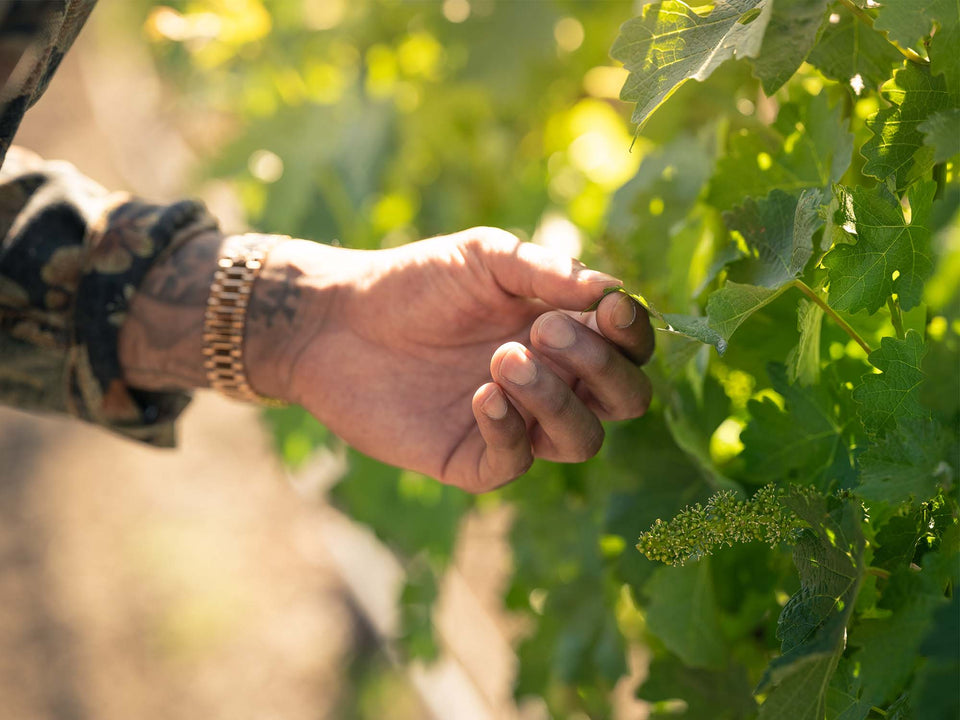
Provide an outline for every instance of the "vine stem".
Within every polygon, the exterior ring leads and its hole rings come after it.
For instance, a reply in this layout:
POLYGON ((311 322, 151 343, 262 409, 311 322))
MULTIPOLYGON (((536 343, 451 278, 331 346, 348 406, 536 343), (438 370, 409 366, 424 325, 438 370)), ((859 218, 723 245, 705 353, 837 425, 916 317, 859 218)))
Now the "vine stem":
POLYGON ((887 299, 887 303, 891 316, 891 321, 898 339, 903 340, 905 337, 905 332, 903 324, 901 309, 900 309, 898 301, 893 298, 893 296, 889 296, 887 299))
POLYGON ((790 284, 799 290, 817 305, 869 355, 873 351, 870 347, 858 333, 842 318, 812 289, 800 280, 795 280, 790 284))
POLYGON ((867 566, 864 571, 867 574, 875 576, 882 579, 890 579, 890 572, 882 568, 867 566))
MULTIPOLYGON (((874 18, 861 7, 852 0, 840 0, 840 3, 844 6, 856 17, 872 29, 874 28, 874 18)), ((901 46, 899 43, 889 38, 886 32, 882 32, 884 38, 906 58, 912 62, 920 64, 928 64, 928 61, 910 48, 901 46)))

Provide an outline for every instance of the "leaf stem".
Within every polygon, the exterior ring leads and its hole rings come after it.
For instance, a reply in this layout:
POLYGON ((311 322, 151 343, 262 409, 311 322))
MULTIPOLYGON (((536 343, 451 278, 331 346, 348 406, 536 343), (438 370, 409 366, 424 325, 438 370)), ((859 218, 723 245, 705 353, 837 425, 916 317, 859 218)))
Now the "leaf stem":
MULTIPOLYGON (((861 7, 852 0, 840 0, 840 3, 844 6, 856 17, 872 29, 874 29, 874 18, 861 7)), ((928 61, 910 48, 902 46, 894 40, 890 39, 886 32, 882 32, 883 37, 906 58, 912 62, 920 64, 927 64, 928 61)))
POLYGON ((934 196, 934 200, 938 200, 943 196, 946 186, 946 162, 935 163, 932 172, 933 178, 937 185, 936 192, 934 196))
POLYGON ((817 305, 823 309, 824 313, 831 317, 834 322, 845 332, 869 355, 872 351, 870 347, 858 333, 842 318, 813 290, 800 280, 794 280, 791 284, 798 289, 817 305))
POLYGON ((867 566, 864 571, 867 574, 872 575, 878 577, 882 579, 890 579, 890 572, 884 569, 872 566, 867 566))
POLYGON ((887 303, 891 316, 891 321, 898 339, 903 340, 905 337, 905 332, 903 324, 901 309, 898 302, 892 295, 887 298, 887 303))

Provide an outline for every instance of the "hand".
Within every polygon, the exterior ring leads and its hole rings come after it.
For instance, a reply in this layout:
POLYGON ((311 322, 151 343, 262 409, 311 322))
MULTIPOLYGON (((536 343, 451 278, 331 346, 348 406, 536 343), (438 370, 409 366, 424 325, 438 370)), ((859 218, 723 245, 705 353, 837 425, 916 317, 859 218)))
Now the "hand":
POLYGON ((413 469, 474 492, 493 489, 525 473, 535 457, 562 462, 582 462, 598 452, 604 436, 600 421, 642 416, 650 402, 650 383, 639 367, 653 351, 653 335, 645 310, 622 293, 605 296, 595 313, 579 313, 616 280, 548 250, 496 229, 479 228, 387 250, 358 252, 294 240, 275 247, 256 285, 248 314, 246 351, 250 384, 260 392, 300 404, 356 449, 389 463, 413 469))

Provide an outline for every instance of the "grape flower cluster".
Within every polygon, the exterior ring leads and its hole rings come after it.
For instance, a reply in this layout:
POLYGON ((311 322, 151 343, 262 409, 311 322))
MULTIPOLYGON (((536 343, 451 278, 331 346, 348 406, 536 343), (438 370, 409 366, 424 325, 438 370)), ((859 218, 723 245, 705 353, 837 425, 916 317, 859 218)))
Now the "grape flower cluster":
POLYGON ((681 565, 690 560, 697 560, 712 553, 716 548, 743 542, 762 541, 773 547, 785 540, 789 540, 806 524, 787 507, 787 496, 790 492, 769 484, 757 492, 751 499, 739 500, 733 491, 721 491, 710 498, 704 506, 699 503, 687 507, 666 523, 658 518, 649 530, 641 534, 636 547, 648 559, 672 565, 681 565))

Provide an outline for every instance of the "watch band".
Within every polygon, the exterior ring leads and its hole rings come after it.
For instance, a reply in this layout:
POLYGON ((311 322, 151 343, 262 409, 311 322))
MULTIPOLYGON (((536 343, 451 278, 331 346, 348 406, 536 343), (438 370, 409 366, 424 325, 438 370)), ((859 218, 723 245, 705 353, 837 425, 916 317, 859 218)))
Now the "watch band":
POLYGON ((247 379, 244 358, 244 338, 248 305, 254 284, 273 246, 287 237, 271 235, 246 234, 228 237, 223 244, 208 298, 204 321, 203 344, 204 365, 207 379, 211 387, 232 398, 247 402, 253 402, 272 407, 284 406, 281 401, 263 396, 252 389, 247 379))

